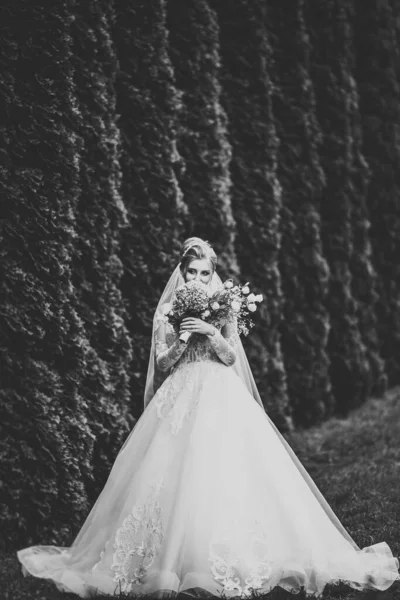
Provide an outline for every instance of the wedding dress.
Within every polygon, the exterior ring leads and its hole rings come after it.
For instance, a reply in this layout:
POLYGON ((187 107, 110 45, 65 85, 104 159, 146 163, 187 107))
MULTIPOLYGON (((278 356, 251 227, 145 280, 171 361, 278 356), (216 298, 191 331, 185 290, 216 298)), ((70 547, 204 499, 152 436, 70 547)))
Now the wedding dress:
POLYGON ((398 577, 399 562, 384 541, 361 550, 341 525, 312 481, 298 465, 289 447, 233 368, 236 358, 238 339, 236 332, 218 332, 213 336, 193 334, 187 345, 180 343, 173 328, 166 323, 160 340, 156 339, 156 362, 166 377, 139 419, 120 451, 104 488, 80 532, 71 547, 35 546, 17 552, 25 573, 53 580, 59 589, 87 597, 94 593, 128 592, 135 594, 178 592, 198 588, 215 595, 250 596, 252 591, 267 592, 277 586, 296 593, 303 586, 307 593, 321 594, 326 583, 346 581, 352 588, 386 590, 398 577))

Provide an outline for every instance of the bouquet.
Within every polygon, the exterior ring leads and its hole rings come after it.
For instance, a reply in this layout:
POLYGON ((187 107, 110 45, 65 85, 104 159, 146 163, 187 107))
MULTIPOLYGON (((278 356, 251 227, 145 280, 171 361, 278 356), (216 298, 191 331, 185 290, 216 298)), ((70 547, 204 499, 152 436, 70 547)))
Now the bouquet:
MULTIPOLYGON (((164 307, 164 315, 169 322, 176 328, 178 328, 183 319, 189 317, 195 317, 205 320, 210 314, 208 309, 209 295, 207 286, 203 283, 192 280, 182 285, 176 290, 172 303, 167 303, 164 307)), ((184 332, 179 336, 183 341, 187 342, 191 334, 190 332, 184 332)))
MULTIPOLYGON (((177 288, 172 302, 165 304, 163 310, 165 319, 178 329, 183 319, 189 317, 196 317, 216 326, 222 326, 229 322, 236 321, 239 334, 248 335, 250 328, 254 325, 251 316, 257 309, 257 304, 263 300, 263 296, 250 293, 249 284, 239 285, 233 285, 233 280, 229 279, 223 284, 223 288, 210 295, 208 288, 205 284, 195 281, 190 281, 177 288)), ((192 333, 184 332, 179 336, 181 340, 187 342, 192 333)))
POLYGON ((250 292, 249 284, 248 282, 243 285, 235 285, 231 279, 228 279, 221 290, 216 291, 210 298, 209 303, 210 317, 208 321, 217 326, 222 326, 229 322, 236 321, 238 333, 244 335, 248 335, 249 331, 255 325, 252 319, 252 315, 257 309, 257 304, 264 300, 261 294, 256 295, 250 292))

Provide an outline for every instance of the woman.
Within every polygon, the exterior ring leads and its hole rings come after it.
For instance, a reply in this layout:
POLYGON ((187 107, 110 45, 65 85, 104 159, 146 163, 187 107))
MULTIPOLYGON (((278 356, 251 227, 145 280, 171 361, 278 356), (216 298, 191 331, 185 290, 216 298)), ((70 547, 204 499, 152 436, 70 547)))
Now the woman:
POLYGON ((176 288, 186 281, 197 280, 209 286, 210 293, 222 285, 216 271, 216 255, 208 243, 198 238, 189 238, 183 245, 180 262, 173 273, 158 304, 154 319, 152 344, 145 394, 145 410, 118 454, 106 485, 71 547, 35 546, 17 552, 25 573, 52 579, 61 590, 74 592, 83 597, 96 593, 166 594, 173 592, 224 594, 228 596, 250 596, 253 589, 262 594, 277 586, 296 592, 303 586, 307 593, 321 594, 326 583, 344 581, 354 588, 385 590, 398 578, 398 564, 385 541, 360 550, 334 514, 284 439, 265 413, 240 340, 232 324, 220 330, 198 319, 184 319, 178 335, 164 317, 163 308, 173 297, 176 288), (187 343, 178 338, 184 330, 192 333, 187 343))

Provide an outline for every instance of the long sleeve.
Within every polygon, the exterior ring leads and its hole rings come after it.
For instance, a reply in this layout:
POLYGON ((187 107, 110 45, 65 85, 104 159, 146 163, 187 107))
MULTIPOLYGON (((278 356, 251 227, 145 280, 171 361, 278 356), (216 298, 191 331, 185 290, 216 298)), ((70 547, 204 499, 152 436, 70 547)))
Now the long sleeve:
POLYGON ((178 339, 169 347, 166 342, 165 327, 163 323, 160 327, 157 333, 156 344, 156 362, 158 367, 163 371, 168 371, 179 359, 183 353, 187 345, 178 339))
POLYGON ((236 353, 235 349, 237 334, 235 323, 231 323, 224 326, 223 330, 224 334, 223 334, 217 329, 215 329, 215 334, 208 336, 212 347, 222 362, 228 366, 232 366, 236 360, 236 353))

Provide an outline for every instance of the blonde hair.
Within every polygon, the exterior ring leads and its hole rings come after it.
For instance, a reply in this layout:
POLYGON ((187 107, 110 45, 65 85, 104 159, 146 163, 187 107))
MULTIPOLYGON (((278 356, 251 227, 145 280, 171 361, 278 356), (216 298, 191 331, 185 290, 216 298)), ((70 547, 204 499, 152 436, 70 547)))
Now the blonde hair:
POLYGON ((185 276, 190 263, 196 259, 209 259, 211 269, 213 273, 217 265, 217 256, 210 244, 206 241, 198 237, 192 237, 185 240, 181 246, 180 257, 180 269, 183 275, 185 276))

